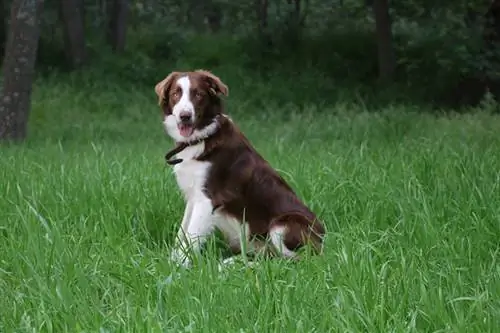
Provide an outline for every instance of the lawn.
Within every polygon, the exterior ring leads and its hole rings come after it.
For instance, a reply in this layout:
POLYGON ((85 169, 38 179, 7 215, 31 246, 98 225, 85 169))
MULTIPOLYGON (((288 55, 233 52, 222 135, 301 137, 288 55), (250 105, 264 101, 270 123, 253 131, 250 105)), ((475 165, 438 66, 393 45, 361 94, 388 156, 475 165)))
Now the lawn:
POLYGON ((163 155, 173 145, 164 133, 152 86, 133 89, 99 82, 82 87, 78 82, 39 82, 34 97, 29 140, 23 146, 3 147, 0 158, 0 332, 407 332, 499 332, 500 319, 500 119, 485 112, 463 115, 434 116, 410 106, 392 106, 378 113, 367 112, 366 107, 342 102, 322 108, 273 105, 267 109, 249 106, 241 95, 228 98, 228 111, 258 149, 278 169, 307 204, 323 218, 329 228, 324 255, 294 264, 282 260, 263 261, 251 268, 235 266, 219 274, 214 250, 208 251, 192 270, 181 272, 180 279, 166 284, 166 278, 176 269, 168 260, 169 249, 184 208, 170 168, 165 165, 163 155))

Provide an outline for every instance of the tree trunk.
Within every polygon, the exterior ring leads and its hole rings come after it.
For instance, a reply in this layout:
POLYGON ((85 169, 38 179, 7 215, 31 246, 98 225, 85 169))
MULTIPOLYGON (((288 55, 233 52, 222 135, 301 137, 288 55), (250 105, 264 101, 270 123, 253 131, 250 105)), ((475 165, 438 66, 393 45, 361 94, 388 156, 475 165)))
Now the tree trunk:
POLYGON ((258 33, 262 36, 267 34, 268 24, 268 0, 255 0, 255 7, 257 19, 257 23, 258 33))
POLYGON ((79 68, 86 62, 87 54, 85 37, 85 33, 83 11, 83 0, 60 0, 60 12, 64 27, 65 46, 66 56, 72 68, 79 68))
POLYGON ((376 34, 378 49, 379 76, 381 80, 388 80, 393 76, 396 65, 396 61, 393 47, 392 36, 392 26, 390 18, 388 0, 373 0, 373 7, 376 24, 376 34))
POLYGON ((257 20, 257 32, 259 39, 262 44, 263 48, 263 53, 265 54, 271 50, 273 42, 269 29, 268 18, 269 4, 269 0, 255 0, 255 8, 257 20))
POLYGON ((190 0, 186 1, 187 5, 187 15, 188 19, 187 21, 189 26, 194 29, 197 33, 202 33, 205 31, 204 18, 205 18, 204 5, 205 1, 209 0, 190 0))
POLYGON ((222 11, 221 7, 219 3, 215 3, 211 1, 206 0, 205 7, 205 15, 208 27, 212 33, 216 33, 220 31, 221 27, 222 19, 222 11))
POLYGON ((500 0, 494 0, 489 7, 484 17, 483 38, 487 49, 493 49, 497 47, 500 41, 500 0))
POLYGON ((124 51, 126 42, 127 21, 129 12, 129 0, 108 0, 108 24, 107 35, 108 43, 112 46, 113 51, 118 52, 124 51))
POLYGON ((7 33, 6 24, 7 23, 6 16, 6 8, 8 8, 5 3, 5 0, 0 0, 0 54, 4 54, 5 50, 6 37, 7 33))
POLYGON ((11 16, 9 29, 3 66, 3 89, 0 101, 0 140, 11 141, 20 141, 25 139, 27 134, 27 124, 31 107, 31 97, 32 87, 35 71, 35 64, 40 31, 40 17, 42 12, 44 0, 13 0, 11 7, 11 16))

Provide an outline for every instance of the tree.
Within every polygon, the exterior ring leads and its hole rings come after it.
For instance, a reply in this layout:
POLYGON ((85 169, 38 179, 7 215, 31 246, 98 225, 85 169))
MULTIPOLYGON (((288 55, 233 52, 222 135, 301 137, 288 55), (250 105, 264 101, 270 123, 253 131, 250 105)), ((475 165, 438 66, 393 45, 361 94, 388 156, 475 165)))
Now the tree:
POLYGON ((6 29, 6 16, 7 16, 5 12, 7 7, 5 3, 5 0, 0 0, 0 52, 2 55, 5 50, 6 34, 7 36, 6 29))
POLYGON ((60 14, 63 22, 64 28, 65 45, 66 57, 73 68, 81 67, 86 61, 87 53, 86 49, 85 34, 83 12, 83 0, 60 0, 60 14))
POLYGON ((268 34, 268 13, 269 5, 268 0, 255 0, 255 8, 257 19, 257 28, 258 32, 261 37, 269 35, 268 34))
POLYGON ((388 0, 373 0, 373 7, 376 25, 376 35, 378 50, 379 78, 384 80, 391 78, 394 73, 396 65, 396 61, 394 51, 392 37, 392 25, 389 13, 389 9, 388 0))
POLYGON ((213 1, 206 1, 205 4, 205 15, 208 26, 211 32, 216 33, 220 31, 222 23, 222 8, 221 4, 217 2, 212 0, 213 1))
POLYGON ((3 65, 3 90, 0 99, 0 140, 18 141, 25 139, 27 132, 27 124, 31 106, 31 100, 32 84, 34 77, 36 56, 37 52, 40 30, 40 17, 42 12, 44 0, 12 0, 9 29, 7 40, 3 65))
POLYGON ((127 21, 129 13, 129 0, 107 0, 108 8, 107 7, 108 20, 107 39, 112 48, 116 52, 121 52, 125 49, 126 37, 127 25, 127 21))

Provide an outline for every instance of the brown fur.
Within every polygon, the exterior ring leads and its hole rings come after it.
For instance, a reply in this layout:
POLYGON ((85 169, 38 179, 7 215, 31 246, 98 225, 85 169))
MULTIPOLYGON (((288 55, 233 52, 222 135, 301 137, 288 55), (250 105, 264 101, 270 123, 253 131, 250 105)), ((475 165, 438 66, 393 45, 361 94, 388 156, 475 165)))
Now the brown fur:
POLYGON ((324 228, 313 212, 302 203, 293 190, 287 183, 252 146, 242 132, 227 118, 221 117, 219 131, 212 136, 205 140, 205 152, 197 159, 209 161, 213 164, 206 183, 206 194, 212 201, 214 207, 240 220, 244 219, 249 224, 251 237, 256 236, 267 237, 269 230, 274 226, 287 226, 288 233, 284 240, 286 246, 291 250, 295 250, 299 248, 311 238, 316 249, 320 249, 321 239, 325 232, 324 228))
POLYGON ((222 110, 220 95, 228 96, 229 91, 227 86, 217 77, 209 72, 204 70, 197 70, 193 72, 172 72, 163 80, 156 84, 155 91, 158 97, 160 107, 162 108, 164 115, 171 114, 173 106, 178 102, 181 96, 180 87, 174 83, 179 78, 186 75, 190 78, 192 84, 191 88, 193 102, 195 106, 197 114, 197 120, 195 124, 195 128, 200 129, 208 125, 222 110))
POLYGON ((322 244, 325 228, 315 215, 298 197, 294 191, 286 182, 253 147, 249 141, 233 122, 223 114, 223 106, 220 95, 228 95, 228 88, 221 80, 211 73, 201 70, 192 72, 174 72, 156 85, 155 90, 159 98, 159 103, 165 114, 171 113, 172 108, 179 99, 178 87, 172 82, 184 74, 190 77, 196 116, 196 127, 201 129, 217 118, 218 130, 205 140, 205 150, 196 160, 209 161, 212 165, 205 184, 205 194, 211 200, 215 210, 248 223, 251 237, 267 237, 272 228, 278 226, 285 226, 287 230, 283 241, 288 249, 293 251, 310 242, 317 251, 321 252, 322 244))

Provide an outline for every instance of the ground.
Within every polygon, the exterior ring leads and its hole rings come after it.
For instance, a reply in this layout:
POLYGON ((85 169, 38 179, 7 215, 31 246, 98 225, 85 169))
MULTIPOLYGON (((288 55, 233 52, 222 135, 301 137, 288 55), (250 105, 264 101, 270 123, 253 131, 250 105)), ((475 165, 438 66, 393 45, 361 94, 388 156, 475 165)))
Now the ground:
POLYGON ((164 133, 152 86, 133 90, 96 83, 85 88, 77 81, 54 83, 37 84, 27 144, 15 147, 3 147, 0 160, 0 251, 0 332, 437 332, 493 332, 500 327, 500 231, 500 119, 481 110, 469 115, 434 116, 412 106, 394 106, 373 114, 367 105, 342 103, 323 107, 307 106, 299 109, 289 105, 253 108, 239 96, 228 100, 229 112, 258 149, 290 183, 307 204, 323 218, 329 231, 324 255, 293 264, 285 261, 262 262, 248 269, 236 265, 219 274, 214 250, 209 250, 190 272, 181 272, 181 278, 166 284, 166 278, 176 269, 168 260, 169 249, 184 208, 170 168, 165 165, 163 155, 173 145, 164 133))

